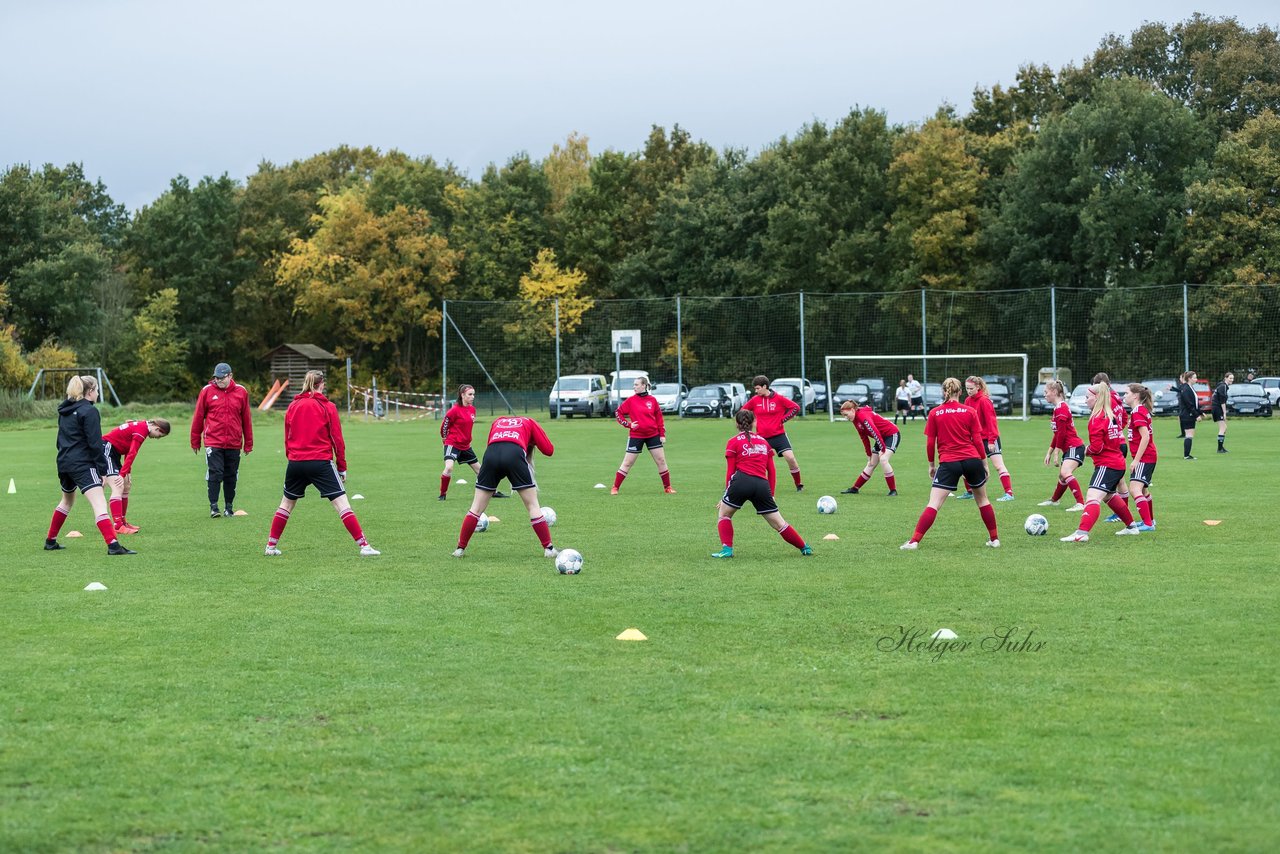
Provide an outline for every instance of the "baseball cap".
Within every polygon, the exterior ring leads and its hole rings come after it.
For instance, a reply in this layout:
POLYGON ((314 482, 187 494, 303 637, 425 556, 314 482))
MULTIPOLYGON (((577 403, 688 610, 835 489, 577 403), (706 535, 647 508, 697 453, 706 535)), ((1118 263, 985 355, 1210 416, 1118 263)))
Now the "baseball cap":
POLYGON ((213 376, 216 378, 222 378, 231 374, 232 370, 230 365, 224 362, 225 363, 218 363, 213 372, 213 376))

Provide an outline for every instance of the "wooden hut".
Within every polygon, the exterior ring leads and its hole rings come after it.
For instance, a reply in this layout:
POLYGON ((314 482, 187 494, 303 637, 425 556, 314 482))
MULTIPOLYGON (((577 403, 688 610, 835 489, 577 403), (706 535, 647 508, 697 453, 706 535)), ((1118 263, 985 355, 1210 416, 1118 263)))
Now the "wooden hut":
POLYGON ((309 344, 291 344, 287 343, 278 346, 266 354, 270 360, 270 372, 274 380, 288 379, 288 385, 273 405, 284 409, 301 389, 305 374, 311 370, 327 371, 331 362, 338 361, 339 357, 317 346, 309 344))

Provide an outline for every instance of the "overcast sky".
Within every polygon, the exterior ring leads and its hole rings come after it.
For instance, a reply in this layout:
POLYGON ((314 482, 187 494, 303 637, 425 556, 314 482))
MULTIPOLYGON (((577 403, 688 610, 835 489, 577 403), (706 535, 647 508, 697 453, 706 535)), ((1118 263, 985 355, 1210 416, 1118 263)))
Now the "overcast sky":
POLYGON ((1146 20, 1175 23, 1195 13, 1235 17, 1248 28, 1280 22, 1276 1, 1083 0, 1056 4, 1006 0, 862 2, 831 0, 650 0, 646 2, 365 0, 0 0, 0 165, 80 162, 132 211, 154 200, 175 176, 229 175, 242 182, 264 160, 282 165, 346 143, 450 161, 472 177, 522 151, 539 160, 574 130, 588 137, 591 150, 638 150, 653 125, 679 125, 717 148, 742 147, 753 153, 811 121, 835 122, 855 107, 882 109, 894 123, 921 122, 945 102, 966 113, 975 86, 1009 85, 1022 64, 1078 65, 1108 33, 1129 34, 1146 20))

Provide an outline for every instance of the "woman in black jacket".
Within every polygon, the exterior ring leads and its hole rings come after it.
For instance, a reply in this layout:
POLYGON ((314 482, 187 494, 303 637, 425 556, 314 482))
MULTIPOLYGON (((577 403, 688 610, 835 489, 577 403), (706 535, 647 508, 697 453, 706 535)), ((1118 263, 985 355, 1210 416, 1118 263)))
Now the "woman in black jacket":
POLYGON ((96 525, 107 544, 109 555, 129 555, 137 553, 120 545, 108 512, 107 502, 102 486, 107 464, 99 414, 94 405, 99 393, 97 381, 93 376, 75 376, 68 382, 67 397, 58 408, 57 467, 63 498, 54 511, 44 548, 51 551, 65 548, 56 538, 74 503, 76 489, 83 493, 94 511, 96 525))
POLYGON ((1178 389, 1179 411, 1180 425, 1183 431, 1184 460, 1195 460, 1191 453, 1196 423, 1203 417, 1200 412, 1196 393, 1193 385, 1197 379, 1195 371, 1187 371, 1180 376, 1181 384, 1178 389))

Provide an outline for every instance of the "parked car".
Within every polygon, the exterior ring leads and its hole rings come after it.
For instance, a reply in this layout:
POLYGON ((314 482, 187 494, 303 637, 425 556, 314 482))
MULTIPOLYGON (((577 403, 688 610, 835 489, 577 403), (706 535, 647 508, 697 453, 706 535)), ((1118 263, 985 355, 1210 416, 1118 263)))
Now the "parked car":
POLYGON ((865 377, 859 377, 855 381, 866 385, 871 392, 873 409, 882 412, 888 412, 894 405, 894 386, 890 386, 885 378, 865 377))
POLYGON ((1091 410, 1086 401, 1086 396, 1091 384, 1078 384, 1071 393, 1067 401, 1070 413, 1074 417, 1087 417, 1091 414, 1091 410))
POLYGON ((1002 383, 997 382, 987 383, 987 390, 994 409, 997 415, 1012 415, 1013 411, 1012 403, 1009 388, 1002 383))
POLYGON ((815 407, 816 411, 825 411, 828 407, 828 392, 826 384, 822 382, 814 382, 811 384, 814 391, 815 399, 815 407))
POLYGON ((1154 378, 1145 380, 1141 383, 1151 391, 1153 402, 1152 416, 1176 415, 1178 411, 1177 382, 1171 378, 1154 378))
POLYGON ((732 415, 735 411, 732 400, 723 384, 710 384, 696 387, 690 390, 683 404, 682 414, 686 417, 727 417, 732 415))
POLYGON ((771 381, 771 387, 775 388, 779 384, 788 384, 801 389, 802 399, 796 399, 796 402, 801 404, 804 413, 812 413, 816 411, 816 393, 810 380, 798 378, 782 378, 771 381))
POLYGON ((1123 403, 1125 395, 1128 393, 1130 382, 1113 382, 1110 384, 1113 391, 1119 397, 1121 404, 1125 408, 1126 412, 1132 412, 1131 408, 1123 403))
POLYGON ((1006 375, 989 374, 982 375, 982 379, 990 385, 994 383, 1005 386, 1008 390, 1010 399, 1021 397, 1021 378, 1015 375, 1006 375))
POLYGON ((846 400, 852 400, 860 407, 867 404, 871 398, 870 389, 863 383, 842 383, 837 388, 832 398, 832 405, 837 413, 846 400))
POLYGON ((586 417, 597 415, 605 417, 610 414, 605 377, 597 374, 583 375, 567 375, 559 378, 551 390, 549 398, 550 417, 554 419, 562 414, 568 417, 579 415, 586 417))
POLYGON ((1047 414, 1051 414, 1053 408, 1047 401, 1044 395, 1046 383, 1038 383, 1032 392, 1029 403, 1030 414, 1034 415, 1047 414))
POLYGON ((640 377, 649 378, 648 372, 641 370, 622 370, 620 371, 610 372, 610 380, 608 400, 610 411, 616 411, 621 402, 634 394, 634 380, 640 377))
POLYGON ((1255 377, 1255 382, 1263 387, 1273 407, 1280 405, 1280 377, 1255 377))
POLYGON ((803 412, 803 393, 800 386, 789 382, 772 381, 770 387, 773 392, 791 400, 801 407, 803 412))
POLYGON ((1229 415, 1252 415, 1264 417, 1271 417, 1273 412, 1273 406, 1263 386, 1257 383, 1235 383, 1228 388, 1227 411, 1229 415))
POLYGON ((1209 383, 1203 380, 1197 380, 1193 385, 1197 397, 1198 407, 1201 412, 1207 413, 1211 411, 1211 407, 1212 391, 1209 383))
POLYGON ((735 412, 743 406, 750 395, 748 393, 744 384, 731 382, 729 383, 718 383, 725 389, 729 396, 735 412))
POLYGON ((926 412, 941 404, 943 400, 943 392, 941 383, 925 383, 923 386, 923 400, 926 412))
POLYGON ((662 412, 666 414, 672 414, 679 413, 682 404, 688 394, 688 387, 681 383, 659 383, 652 388, 651 393, 659 404, 662 412))

